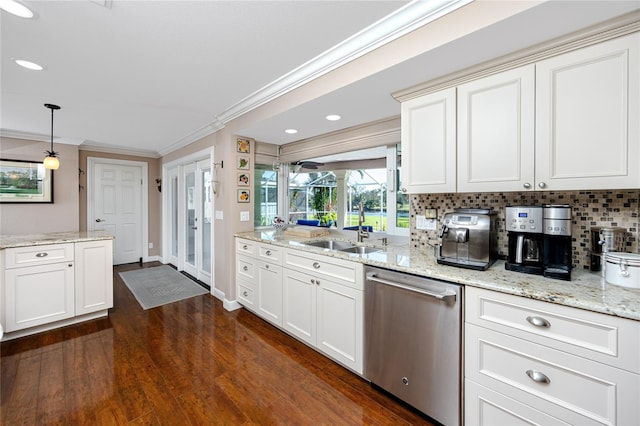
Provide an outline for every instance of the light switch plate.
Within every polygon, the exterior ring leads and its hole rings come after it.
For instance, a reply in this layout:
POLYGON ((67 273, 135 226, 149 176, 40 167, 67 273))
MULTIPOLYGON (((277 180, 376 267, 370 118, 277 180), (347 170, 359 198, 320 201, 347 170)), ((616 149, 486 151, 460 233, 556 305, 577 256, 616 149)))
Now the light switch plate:
POLYGON ((240 221, 249 221, 250 219, 250 215, 249 211, 241 211, 240 214, 240 221))
POLYGON ((425 216, 421 215, 416 215, 416 229, 423 230, 429 230, 433 231, 437 230, 437 219, 427 219, 425 216))
POLYGON ((223 211, 217 210, 215 212, 215 219, 218 220, 223 220, 223 211))

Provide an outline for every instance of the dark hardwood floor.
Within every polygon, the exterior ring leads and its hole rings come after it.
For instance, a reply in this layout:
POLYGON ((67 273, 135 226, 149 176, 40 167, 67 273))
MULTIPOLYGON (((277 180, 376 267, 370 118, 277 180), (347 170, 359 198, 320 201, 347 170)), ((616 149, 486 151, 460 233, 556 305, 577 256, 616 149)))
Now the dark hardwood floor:
MULTIPOLYGON (((1 393, 1 425, 79 425, 146 424, 188 425, 309 424, 377 424, 430 424, 426 418, 378 390, 362 379, 243 309, 232 312, 225 311, 221 302, 208 294, 144 311, 119 277, 118 272, 140 268, 137 264, 117 266, 114 271, 114 305, 109 317, 6 342, 0 343, 1 393)), ((156 266, 160 263, 148 263, 141 267, 156 266)))

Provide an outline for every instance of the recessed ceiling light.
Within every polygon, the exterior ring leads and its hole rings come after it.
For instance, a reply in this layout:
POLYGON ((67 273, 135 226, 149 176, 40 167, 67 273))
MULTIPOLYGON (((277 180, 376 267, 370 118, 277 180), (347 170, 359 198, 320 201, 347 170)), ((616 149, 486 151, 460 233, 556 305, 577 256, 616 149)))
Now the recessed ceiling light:
POLYGON ((325 116, 327 117, 325 118, 330 121, 337 121, 341 119, 341 116, 339 115, 333 114, 325 116))
POLYGON ((0 9, 5 11, 16 16, 24 18, 32 18, 36 15, 26 6, 19 2, 14 0, 0 0, 0 9))
POLYGON ((285 133, 290 134, 296 134, 298 131, 295 129, 287 129, 286 128, 285 133))
POLYGON ((44 69, 44 67, 36 63, 22 59, 12 58, 16 64, 22 67, 32 70, 40 71, 44 69))

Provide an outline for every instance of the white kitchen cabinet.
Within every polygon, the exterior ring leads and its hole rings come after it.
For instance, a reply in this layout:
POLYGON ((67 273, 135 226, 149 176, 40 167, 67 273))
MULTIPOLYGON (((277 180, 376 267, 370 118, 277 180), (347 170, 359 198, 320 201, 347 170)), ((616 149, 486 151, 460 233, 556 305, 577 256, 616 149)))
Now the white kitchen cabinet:
POLYGON ((312 346, 344 365, 361 374, 363 370, 363 291, 336 282, 321 273, 313 274, 290 269, 285 267, 283 276, 284 282, 284 300, 283 328, 292 335, 312 346))
POLYGON ((640 424, 640 408, 636 402, 640 391, 640 361, 637 355, 640 348, 640 322, 470 287, 466 290, 465 311, 465 418, 467 424, 501 424, 517 424, 525 420, 540 424, 640 424))
POLYGON ((100 239, 96 240, 69 242, 57 244, 32 245, 6 248, 0 254, 3 258, 1 288, 3 296, 2 322, 8 338, 13 338, 105 315, 113 302, 112 239, 100 239))
POLYGON ((518 191, 533 188, 535 183, 534 172, 534 141, 535 67, 531 64, 483 78, 458 86, 457 95, 458 126, 457 135, 457 192, 518 191))
POLYGON ((274 246, 253 242, 248 240, 238 239, 236 246, 237 250, 236 263, 236 286, 238 298, 240 303, 264 319, 278 326, 282 327, 282 271, 280 249, 274 246))
POLYGON ((113 274, 112 270, 113 258, 112 240, 92 241, 74 243, 75 269, 75 315, 80 315, 108 309, 113 307, 113 274))
POLYGON ((577 50, 541 61, 536 64, 536 184, 539 189, 557 190, 638 188, 640 184, 640 119, 640 32, 577 50))
POLYGON ((455 88, 448 89, 403 102, 401 106, 402 179, 403 185, 402 191, 410 193, 433 193, 456 192, 456 92, 455 88))

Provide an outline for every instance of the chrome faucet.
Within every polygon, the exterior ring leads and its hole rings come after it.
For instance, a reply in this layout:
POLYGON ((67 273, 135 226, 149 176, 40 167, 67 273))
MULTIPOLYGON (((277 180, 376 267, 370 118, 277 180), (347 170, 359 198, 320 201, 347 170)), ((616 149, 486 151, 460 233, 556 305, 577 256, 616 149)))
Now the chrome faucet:
POLYGON ((363 228, 363 223, 365 219, 364 216, 364 206, 362 200, 359 204, 359 209, 358 228, 357 241, 362 243, 365 238, 369 238, 369 231, 363 228))

